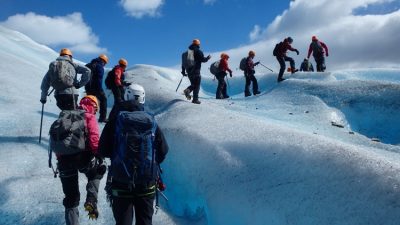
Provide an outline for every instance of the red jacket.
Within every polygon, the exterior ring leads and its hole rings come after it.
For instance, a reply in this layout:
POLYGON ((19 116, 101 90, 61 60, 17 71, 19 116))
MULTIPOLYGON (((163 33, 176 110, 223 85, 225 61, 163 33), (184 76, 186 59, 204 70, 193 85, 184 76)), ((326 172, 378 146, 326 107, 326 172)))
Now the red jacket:
POLYGON ((286 56, 287 50, 295 51, 297 50, 292 47, 287 39, 286 39, 281 43, 283 43, 281 47, 279 49, 277 56, 282 57, 286 56))
POLYGON ((117 65, 116 67, 115 65, 114 71, 115 75, 114 80, 115 85, 118 87, 119 87, 123 86, 122 81, 123 83, 123 74, 125 71, 121 66, 117 65))
POLYGON ((221 59, 220 62, 219 67, 221 71, 225 72, 228 71, 231 75, 232 71, 229 67, 228 64, 228 60, 225 58, 221 59))
MULTIPOLYGON (((325 49, 326 56, 329 56, 328 48, 326 44, 322 42, 317 40, 316 42, 320 44, 322 48, 323 48, 321 53, 322 53, 322 57, 324 54, 324 53, 323 49, 325 49)), ((314 41, 309 45, 309 48, 307 57, 308 59, 313 51, 313 48, 312 48, 314 41)), ((315 51, 313 55, 316 55, 317 54, 315 51)))
POLYGON ((92 104, 91 100, 87 99, 83 99, 80 103, 80 107, 78 108, 85 110, 85 126, 87 130, 87 138, 86 145, 88 149, 86 149, 96 154, 98 152, 99 136, 99 128, 96 117, 96 110, 94 106, 92 104))

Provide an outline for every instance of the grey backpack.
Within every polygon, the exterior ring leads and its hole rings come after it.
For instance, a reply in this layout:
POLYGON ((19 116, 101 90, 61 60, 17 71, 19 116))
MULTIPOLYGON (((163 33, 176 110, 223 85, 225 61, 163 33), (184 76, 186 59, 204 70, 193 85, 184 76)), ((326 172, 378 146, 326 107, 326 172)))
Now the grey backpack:
POLYGON ((69 88, 73 86, 76 73, 74 65, 69 61, 67 60, 58 60, 52 63, 51 63, 49 67, 50 81, 51 86, 56 90, 63 90, 69 88))
POLYGON ((49 132, 50 136, 50 150, 56 153, 56 154, 67 155, 85 151, 86 136, 85 117, 85 110, 63 110, 60 114, 58 120, 54 121, 50 128, 49 132))
POLYGON ((190 70, 194 67, 195 63, 194 55, 194 51, 189 49, 190 50, 188 50, 182 54, 182 64, 183 66, 186 70, 190 70))

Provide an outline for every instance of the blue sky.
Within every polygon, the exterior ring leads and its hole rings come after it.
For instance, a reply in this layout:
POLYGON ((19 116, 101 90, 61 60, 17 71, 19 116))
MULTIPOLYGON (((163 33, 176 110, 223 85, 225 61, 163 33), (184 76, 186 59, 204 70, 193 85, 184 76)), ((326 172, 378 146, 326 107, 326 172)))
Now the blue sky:
POLYGON ((41 0, 1 0, 0 25, 22 32, 37 42, 47 45, 57 51, 65 46, 71 48, 76 58, 86 62, 104 52, 111 58, 109 66, 113 66, 119 58, 124 57, 132 64, 148 64, 162 66, 174 66, 180 64, 180 55, 187 47, 193 38, 200 38, 204 52, 212 54, 213 60, 219 58, 219 53, 223 51, 229 53, 231 57, 230 61, 235 65, 250 50, 256 50, 258 59, 277 70, 277 63, 271 52, 276 43, 288 36, 294 37, 293 46, 302 53, 298 56, 291 54, 298 66, 306 55, 311 36, 316 35, 328 45, 331 53, 327 63, 328 70, 361 67, 393 67, 398 66, 400 48, 398 44, 400 37, 400 0, 354 0, 350 1, 334 0, 276 0, 272 1, 258 0, 145 0, 91 1, 71 0, 67 2, 58 0, 47 1, 41 0))
MULTIPOLYGON (((5 21, 8 17, 18 14, 25 14, 29 12, 50 17, 64 16, 77 12, 81 13, 83 21, 99 39, 98 46, 107 50, 114 63, 120 57, 125 57, 133 64, 139 63, 154 64, 164 66, 170 66, 176 64, 179 60, 180 54, 190 43, 193 38, 199 38, 202 42, 203 49, 207 51, 215 51, 233 48, 250 42, 249 35, 255 24, 261 24, 265 26, 269 23, 280 13, 289 6, 289 0, 264 1, 250 0, 245 1, 235 0, 219 0, 212 3, 208 3, 201 0, 164 1, 157 11, 155 16, 147 14, 140 18, 128 15, 128 13, 118 1, 85 1, 71 0, 67 2, 55 0, 50 1, 30 0, 2 0, 0 11, 0 21, 5 21)), ((86 54, 80 53, 75 50, 76 58, 87 60, 97 55, 92 53, 86 54)), ((56 50, 63 45, 52 45, 51 47, 56 50)))

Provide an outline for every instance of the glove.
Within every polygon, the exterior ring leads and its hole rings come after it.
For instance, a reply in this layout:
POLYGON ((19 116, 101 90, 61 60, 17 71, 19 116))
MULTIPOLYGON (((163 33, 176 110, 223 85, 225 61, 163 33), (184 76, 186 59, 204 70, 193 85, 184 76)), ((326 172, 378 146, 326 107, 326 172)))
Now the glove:
POLYGON ((211 55, 208 55, 207 58, 208 61, 211 57, 211 55))
POLYGON ((229 73, 230 77, 232 77, 232 72, 229 73))
POLYGON ((157 186, 160 191, 165 191, 166 189, 166 185, 162 182, 161 178, 159 181, 158 179, 158 183, 157 186))
POLYGON ((299 54, 299 52, 296 48, 295 51, 297 54, 298 56, 299 54))
POLYGON ((186 71, 182 71, 181 73, 183 76, 187 76, 188 75, 184 72, 186 71))
POLYGON ((79 89, 80 88, 79 84, 76 84, 74 85, 75 89, 79 89))
POLYGON ((44 104, 46 103, 46 99, 40 99, 40 101, 43 105, 44 104))
POLYGON ((258 64, 261 62, 257 61, 259 62, 254 63, 254 66, 260 65, 258 64))
POLYGON ((329 54, 327 52, 326 56, 329 57, 329 54))

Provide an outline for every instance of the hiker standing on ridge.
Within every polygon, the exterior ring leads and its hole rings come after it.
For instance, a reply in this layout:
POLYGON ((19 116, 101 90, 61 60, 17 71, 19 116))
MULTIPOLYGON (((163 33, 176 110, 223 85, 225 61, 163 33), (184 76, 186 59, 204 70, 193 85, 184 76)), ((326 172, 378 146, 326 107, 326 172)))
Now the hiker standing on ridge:
POLYGON ((152 225, 153 203, 155 199, 157 188, 162 191, 166 187, 161 183, 159 166, 163 161, 168 151, 168 146, 164 136, 153 116, 144 112, 145 94, 143 87, 137 84, 131 84, 126 88, 124 96, 125 101, 115 104, 109 116, 109 121, 105 126, 101 135, 99 149, 101 155, 111 159, 106 186, 107 196, 110 201, 116 225, 132 225, 134 215, 137 225, 152 225))
POLYGON ((328 48, 326 44, 318 40, 316 36, 312 36, 312 42, 310 43, 308 52, 307 59, 309 59, 312 52, 316 63, 317 72, 324 72, 326 68, 325 63, 325 59, 324 54, 325 52, 327 57, 329 56, 328 48))
POLYGON ((114 106, 118 103, 123 101, 124 89, 124 80, 125 78, 124 73, 127 67, 128 63, 125 59, 121 58, 116 66, 111 70, 107 76, 106 81, 106 86, 110 88, 111 89, 114 96, 114 106))
POLYGON ((97 219, 99 215, 97 204, 99 184, 106 171, 106 167, 101 158, 97 157, 99 138, 99 128, 96 119, 96 114, 98 107, 98 102, 95 96, 91 95, 87 95, 81 99, 79 109, 84 111, 85 137, 85 150, 72 154, 56 154, 58 162, 57 165, 64 195, 63 204, 65 208, 65 219, 67 225, 79 225, 79 212, 78 208, 80 200, 78 172, 84 173, 87 178, 86 190, 87 194, 84 207, 87 212, 90 219, 97 219))
POLYGON ((219 69, 221 71, 216 74, 217 81, 218 79, 218 84, 216 92, 216 99, 222 99, 229 98, 229 97, 227 93, 227 85, 225 81, 225 76, 227 76, 227 70, 229 73, 230 77, 232 77, 232 70, 229 68, 228 63, 229 55, 225 54, 227 53, 222 53, 221 55, 221 59, 219 65, 219 69))
POLYGON ((205 58, 203 53, 200 49, 200 40, 198 39, 194 39, 192 43, 189 47, 188 53, 189 52, 188 56, 192 55, 194 60, 194 65, 190 68, 186 68, 182 67, 182 74, 185 74, 185 69, 187 73, 191 84, 184 91, 185 96, 188 100, 192 99, 190 94, 193 90, 193 98, 192 103, 196 104, 200 104, 201 103, 198 99, 199 89, 200 91, 201 77, 201 64, 206 62, 212 57, 209 55, 205 58))
POLYGON ((255 56, 255 52, 252 50, 250 50, 246 59, 246 62, 244 70, 244 75, 246 80, 245 87, 245 97, 251 96, 251 94, 249 90, 251 82, 252 84, 252 90, 254 95, 260 94, 261 93, 258 88, 258 82, 256 78, 255 77, 255 71, 254 67, 258 65, 260 63, 258 62, 254 63, 253 60, 255 56))
POLYGON ((77 103, 79 95, 78 89, 86 85, 86 84, 90 79, 91 71, 87 67, 73 62, 72 58, 72 53, 68 48, 63 48, 60 52, 60 56, 54 61, 49 64, 49 69, 43 78, 41 85, 41 96, 40 103, 45 104, 47 100, 48 91, 51 85, 55 89, 54 96, 55 97, 57 106, 62 110, 71 110, 77 108, 77 103), (81 78, 78 82, 77 75, 78 73, 81 74, 81 78))
POLYGON ((300 71, 308 72, 309 71, 314 72, 314 70, 313 66, 311 62, 309 62, 308 58, 305 58, 300 67, 300 71))
POLYGON ((287 50, 295 51, 299 56, 299 51, 291 46, 292 42, 293 44, 293 39, 290 37, 286 37, 283 42, 278 43, 275 47, 273 54, 276 58, 280 65, 280 69, 277 81, 280 82, 285 80, 283 77, 286 67, 285 61, 289 61, 290 63, 290 70, 292 74, 298 71, 299 70, 295 68, 295 62, 292 58, 287 56, 287 50))
POLYGON ((106 122, 107 114, 107 98, 103 89, 103 85, 104 67, 108 62, 108 58, 105 54, 101 54, 100 56, 94 59, 88 64, 86 66, 91 69, 92 75, 90 81, 85 85, 85 89, 87 94, 96 96, 100 103, 99 118, 99 122, 106 122))

